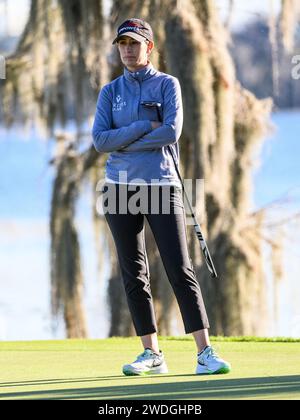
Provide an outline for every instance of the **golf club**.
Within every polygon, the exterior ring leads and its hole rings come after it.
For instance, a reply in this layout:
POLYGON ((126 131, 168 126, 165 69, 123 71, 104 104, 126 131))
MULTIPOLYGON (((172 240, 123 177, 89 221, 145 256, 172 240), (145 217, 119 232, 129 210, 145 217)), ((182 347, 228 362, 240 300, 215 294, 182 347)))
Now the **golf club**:
MULTIPOLYGON (((175 168, 181 183, 183 191, 187 201, 193 220, 194 224, 194 228, 198 239, 200 243, 201 249, 208 269, 211 274, 211 277, 215 278, 217 277, 217 273, 215 268, 211 257, 205 240, 201 231, 199 223, 197 221, 189 200, 185 190, 183 182, 179 172, 179 169, 177 165, 176 160, 171 147, 167 146, 170 153, 174 162, 175 168)), ((149 108, 155 108, 157 113, 158 121, 162 122, 160 111, 161 107, 161 103, 148 101, 144 101, 146 102, 141 102, 141 106, 142 105, 149 108)))

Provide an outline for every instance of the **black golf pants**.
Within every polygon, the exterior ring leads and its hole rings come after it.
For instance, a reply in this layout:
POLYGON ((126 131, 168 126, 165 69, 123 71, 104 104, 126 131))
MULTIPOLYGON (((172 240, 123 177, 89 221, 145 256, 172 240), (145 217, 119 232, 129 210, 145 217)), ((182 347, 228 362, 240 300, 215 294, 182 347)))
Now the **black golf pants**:
POLYGON ((144 226, 144 218, 146 217, 155 239, 163 264, 179 305, 186 334, 209 327, 206 311, 201 292, 188 251, 185 212, 181 191, 178 187, 169 185, 154 185, 132 186, 128 189, 128 184, 119 184, 105 183, 102 189, 102 202, 104 215, 111 231, 117 251, 120 268, 129 308, 137 335, 141 336, 157 332, 157 328, 150 286, 150 273, 145 245, 144 226), (128 210, 130 201, 137 192, 142 193, 142 197, 139 201, 139 211, 133 212, 128 210), (123 206, 120 211, 120 202, 123 206))

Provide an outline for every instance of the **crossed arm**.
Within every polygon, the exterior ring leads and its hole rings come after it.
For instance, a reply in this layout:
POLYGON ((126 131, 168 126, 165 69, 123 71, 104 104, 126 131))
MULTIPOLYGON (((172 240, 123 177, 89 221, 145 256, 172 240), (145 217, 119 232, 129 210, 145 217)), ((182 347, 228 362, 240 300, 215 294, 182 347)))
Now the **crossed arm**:
POLYGON ((180 85, 176 78, 171 78, 167 80, 168 84, 165 89, 164 102, 163 123, 146 120, 134 121, 129 125, 116 129, 112 129, 111 102, 108 91, 107 84, 100 92, 97 103, 96 114, 92 132, 94 145, 98 152, 127 151, 136 151, 156 149, 177 142, 181 134, 183 122, 183 115, 180 85))

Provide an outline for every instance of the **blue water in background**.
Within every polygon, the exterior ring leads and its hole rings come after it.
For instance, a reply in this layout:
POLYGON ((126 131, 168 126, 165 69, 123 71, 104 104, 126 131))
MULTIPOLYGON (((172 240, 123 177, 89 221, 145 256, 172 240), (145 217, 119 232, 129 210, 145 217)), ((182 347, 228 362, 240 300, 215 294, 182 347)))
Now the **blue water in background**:
POLYGON ((253 199, 255 211, 264 207, 267 211, 267 220, 269 225, 275 224, 277 228, 265 230, 263 234, 274 243, 283 246, 282 262, 284 271, 282 279, 277 282, 277 292, 274 286, 273 277, 271 273, 271 258, 270 247, 267 241, 263 242, 264 268, 268 294, 269 311, 273 316, 273 321, 270 325, 269 336, 287 336, 300 337, 300 285, 298 280, 300 268, 300 148, 300 111, 282 111, 272 115, 272 122, 275 126, 273 134, 266 139, 259 153, 260 164, 253 172, 253 199), (275 301, 277 300, 277 314, 275 308, 275 301), (293 217, 297 214, 297 218, 293 217))
MULTIPOLYGON (((55 172, 49 162, 54 152, 54 141, 41 140, 35 133, 25 134, 18 130, 5 131, 0 129, 0 260, 0 340, 19 340, 64 338, 64 326, 62 322, 56 322, 51 318, 49 262, 50 248, 49 222, 52 188, 55 172)), ((84 182, 77 210, 76 224, 80 227, 79 239, 81 247, 83 274, 85 279, 84 298, 84 305, 86 309, 90 337, 107 337, 108 315, 105 296, 106 281, 109 272, 106 266, 101 273, 97 273, 97 259, 95 253, 95 235, 92 229, 91 192, 84 182)))
MULTIPOLYGON (((41 140, 34 132, 25 137, 21 130, 12 130, 8 132, 0 128, 0 284, 1 288, 0 305, 0 339, 11 340, 18 340, 64 338, 64 328, 61 321, 54 330, 50 314, 49 242, 49 220, 51 193, 55 170, 48 164, 54 152, 54 142, 41 140)), ((259 151, 260 164, 253 172, 254 189, 253 194, 253 209, 257 209, 273 201, 292 188, 297 189, 300 184, 299 158, 300 154, 300 112, 281 112, 273 115, 272 120, 276 126, 276 130, 259 151)), ((84 298, 84 302, 87 313, 90 337, 104 338, 107 334, 108 324, 108 316, 106 304, 106 282, 108 271, 103 271, 100 279, 97 273, 97 259, 95 253, 95 237, 92 229, 90 204, 93 192, 84 188, 78 207, 78 215, 77 222, 80 227, 83 271, 86 280, 84 298)), ((295 292, 296 283, 287 283, 281 293, 281 318, 271 333, 275 335, 300 335, 299 329, 300 311, 291 313, 294 307, 298 308, 299 300, 287 309, 287 302, 295 292)), ((299 270, 298 260, 295 256, 294 262, 289 264, 289 278, 293 278, 299 270)), ((298 208, 300 194, 298 193, 291 204, 298 208)))
POLYGON ((50 160, 53 147, 53 142, 49 141, 41 141, 37 136, 31 133, 25 139, 21 131, 12 130, 6 131, 2 128, 0 131, 0 191, 1 195, 0 208, 0 219, 10 218, 33 219, 43 219, 49 215, 51 193, 51 182, 53 178, 53 170, 47 162, 50 160))
MULTIPOLYGON (((257 171, 254 171, 254 202, 256 208, 262 207, 283 195, 292 188, 299 190, 300 186, 300 111, 284 111, 273 114, 272 121, 275 126, 275 131, 265 142, 260 153, 260 158, 261 164, 257 171)), ((300 198, 299 191, 297 197, 300 198)))

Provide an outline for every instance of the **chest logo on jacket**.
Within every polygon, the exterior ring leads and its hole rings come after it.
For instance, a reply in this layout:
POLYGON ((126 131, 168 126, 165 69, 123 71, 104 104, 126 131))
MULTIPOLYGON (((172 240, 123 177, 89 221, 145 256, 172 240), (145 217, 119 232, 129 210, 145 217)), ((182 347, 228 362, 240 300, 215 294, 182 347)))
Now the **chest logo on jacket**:
POLYGON ((121 111, 123 107, 127 106, 126 105, 126 101, 122 101, 122 99, 120 95, 118 94, 116 97, 116 102, 113 102, 113 111, 121 111))

